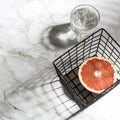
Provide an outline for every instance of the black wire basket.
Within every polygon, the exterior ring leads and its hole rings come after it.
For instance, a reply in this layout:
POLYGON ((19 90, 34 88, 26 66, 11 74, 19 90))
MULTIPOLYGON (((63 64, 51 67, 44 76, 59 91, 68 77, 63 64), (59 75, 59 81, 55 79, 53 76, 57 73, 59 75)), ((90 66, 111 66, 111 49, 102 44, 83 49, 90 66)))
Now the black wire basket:
POLYGON ((105 29, 102 28, 100 29, 85 39, 70 49, 54 61, 53 64, 60 79, 60 80, 64 87, 68 90, 69 94, 71 94, 72 98, 79 106, 81 111, 83 110, 96 101, 111 90, 116 86, 119 84, 119 78, 113 85, 103 92, 99 94, 96 94, 89 91, 83 87, 79 81, 78 76, 78 67, 88 58, 95 56, 103 57, 108 59, 112 61, 117 69, 118 75, 120 75, 120 54, 119 49, 120 51, 120 46, 113 38, 105 29))

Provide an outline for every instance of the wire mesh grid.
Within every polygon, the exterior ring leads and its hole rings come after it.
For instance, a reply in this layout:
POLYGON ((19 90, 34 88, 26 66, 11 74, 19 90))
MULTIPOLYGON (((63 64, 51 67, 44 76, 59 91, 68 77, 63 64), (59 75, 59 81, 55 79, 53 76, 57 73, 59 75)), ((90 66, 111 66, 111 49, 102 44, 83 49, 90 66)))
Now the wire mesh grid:
POLYGON ((115 87, 119 82, 119 78, 116 83, 115 83, 110 87, 106 90, 100 94, 95 94, 85 89, 81 84, 78 79, 78 68, 83 62, 85 60, 88 58, 95 56, 103 57, 112 61, 115 66, 119 76, 120 74, 120 51, 119 53, 120 46, 111 36, 105 29, 101 28, 101 29, 97 31, 90 36, 85 39, 76 45, 58 58, 53 62, 53 64, 60 79, 62 83, 66 88, 69 92, 76 103, 79 105, 81 111, 96 101, 104 95, 115 87))
POLYGON ((50 105, 51 107, 46 110, 46 111, 50 113, 53 109, 57 114, 59 116, 55 119, 57 120, 61 119, 66 120, 70 119, 72 117, 77 114, 80 110, 79 106, 73 101, 71 96, 67 91, 62 85, 58 77, 57 76, 55 77, 51 80, 47 80, 47 82, 44 82, 42 85, 42 89, 44 92, 43 94, 47 96, 47 101, 45 101, 49 104, 52 104, 50 105))

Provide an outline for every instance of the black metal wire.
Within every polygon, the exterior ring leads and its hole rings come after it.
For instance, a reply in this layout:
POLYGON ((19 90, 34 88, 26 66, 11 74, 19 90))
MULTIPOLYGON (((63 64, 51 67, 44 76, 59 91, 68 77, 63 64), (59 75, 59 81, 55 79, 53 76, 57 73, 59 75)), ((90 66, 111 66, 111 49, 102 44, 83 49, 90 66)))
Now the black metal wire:
MULTIPOLYGON (((84 110, 86 108, 93 103, 99 99, 106 93, 115 87, 115 85, 107 90, 100 94, 96 94, 92 93, 84 88, 80 83, 78 77, 78 73, 75 72, 78 71, 79 65, 86 59, 90 57, 96 56, 100 56, 111 60, 114 64, 118 71, 118 74, 120 74, 120 54, 119 49, 120 51, 120 46, 105 29, 102 28, 97 31, 82 41, 80 42, 72 48, 70 49, 54 61, 53 64, 55 67, 56 71, 60 71, 60 72, 59 76, 62 83, 66 88, 71 95, 75 101, 80 107, 80 111, 84 110), (61 65, 59 64, 58 66, 58 60, 61 65), (62 66, 62 69, 59 67, 62 66)), ((118 82, 114 84, 118 84, 120 82, 118 82)))

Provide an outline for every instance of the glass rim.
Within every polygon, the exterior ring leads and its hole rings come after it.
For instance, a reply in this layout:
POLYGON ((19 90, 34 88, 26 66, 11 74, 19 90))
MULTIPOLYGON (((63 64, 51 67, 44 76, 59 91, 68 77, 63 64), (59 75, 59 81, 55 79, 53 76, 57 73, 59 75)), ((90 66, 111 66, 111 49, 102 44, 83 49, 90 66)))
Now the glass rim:
MULTIPOLYGON (((73 8, 73 10, 71 11, 71 13, 70 13, 70 24, 73 30, 73 31, 78 32, 80 28, 81 29, 81 28, 78 26, 73 22, 73 16, 76 11, 83 8, 85 8, 93 12, 97 15, 97 21, 98 21, 98 23, 92 29, 96 28, 96 27, 99 22, 100 22, 100 13, 99 13, 98 9, 95 8, 95 7, 89 4, 80 4, 73 8), (77 30, 78 29, 78 30, 77 30)), ((86 28, 85 29, 82 29, 82 31, 91 30, 91 28, 88 28, 86 29, 86 28)))
POLYGON ((78 5, 72 9, 71 13, 70 14, 70 21, 71 23, 71 19, 72 15, 77 8, 81 7, 82 9, 82 5, 84 7, 91 7, 92 8, 97 12, 99 20, 100 22, 100 14, 98 10, 99 9, 95 9, 97 8, 89 4, 80 4, 78 5))

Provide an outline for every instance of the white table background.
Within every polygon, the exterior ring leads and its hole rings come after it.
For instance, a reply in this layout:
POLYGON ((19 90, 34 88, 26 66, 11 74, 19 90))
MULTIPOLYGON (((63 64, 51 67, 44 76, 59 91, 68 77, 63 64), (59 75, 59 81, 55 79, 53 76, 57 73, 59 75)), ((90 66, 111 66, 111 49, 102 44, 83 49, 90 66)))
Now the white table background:
MULTIPOLYGON (((44 35, 47 29, 54 25, 66 23, 70 21, 69 18, 71 10, 76 6, 80 4, 90 4, 96 7, 100 11, 101 19, 98 28, 104 27, 113 37, 120 44, 120 1, 118 0, 56 0, 0 0, 0 119, 3 120, 51 120, 51 119, 55 120, 62 119, 56 114, 51 112, 50 114, 45 112, 44 108, 48 106, 46 102, 45 98, 42 92, 41 86, 42 82, 53 78, 56 74, 52 64, 53 60, 66 50, 60 49, 52 50, 49 44, 46 39, 47 49, 41 42, 45 37, 44 35)), ((82 112, 70 119, 74 120, 120 120, 120 113, 119 115, 120 107, 120 85, 119 85, 105 96, 94 104, 82 112)))

